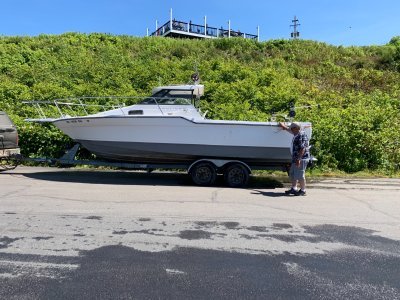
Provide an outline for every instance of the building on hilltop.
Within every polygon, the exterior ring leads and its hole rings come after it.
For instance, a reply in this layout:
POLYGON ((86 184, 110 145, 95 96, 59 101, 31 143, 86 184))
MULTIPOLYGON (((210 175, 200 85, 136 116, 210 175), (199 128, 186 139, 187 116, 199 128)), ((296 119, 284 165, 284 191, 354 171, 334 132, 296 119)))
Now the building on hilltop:
MULTIPOLYGON (((187 22, 175 20, 172 16, 172 8, 170 14, 170 20, 163 25, 159 27, 156 20, 156 30, 150 34, 150 36, 175 37, 173 38, 194 38, 198 39, 209 38, 228 38, 237 37, 255 40, 259 41, 259 27, 257 27, 257 34, 253 34, 243 33, 239 30, 235 31, 230 28, 230 20, 228 23, 228 29, 224 29, 222 26, 219 28, 213 27, 208 25, 206 17, 204 17, 204 24, 202 25, 192 23, 191 21, 187 22)), ((148 28, 147 30, 147 36, 149 36, 148 28)))

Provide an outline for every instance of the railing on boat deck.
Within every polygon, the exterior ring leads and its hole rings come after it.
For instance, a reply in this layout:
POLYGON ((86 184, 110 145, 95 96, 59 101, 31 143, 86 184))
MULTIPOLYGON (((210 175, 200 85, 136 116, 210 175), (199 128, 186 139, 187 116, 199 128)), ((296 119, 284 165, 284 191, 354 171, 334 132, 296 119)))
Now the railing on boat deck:
MULTIPOLYGON (((146 99, 148 103, 142 103, 143 105, 152 104, 157 106, 163 116, 164 112, 160 106, 161 105, 186 105, 192 102, 186 98, 174 98, 162 97, 162 98, 147 96, 105 96, 103 97, 82 97, 48 100, 25 100, 21 102, 24 104, 33 106, 38 116, 42 119, 54 118, 77 117, 84 116, 112 110, 120 109, 122 115, 128 114, 123 109, 124 107, 135 104, 138 104, 146 99)), ((27 120, 36 120, 30 118, 27 120)))
MULTIPOLYGON (((30 100, 22 101, 23 104, 29 105, 33 106, 36 112, 40 118, 46 119, 50 117, 53 118, 62 118, 68 116, 74 116, 74 117, 87 115, 96 113, 112 109, 122 109, 126 105, 120 104, 116 97, 78 97, 76 98, 72 98, 49 100, 30 100), (101 103, 106 101, 109 102, 110 100, 114 103, 101 103), (90 103, 83 103, 88 102, 90 103)), ((128 99, 132 97, 127 97, 123 99, 128 99)))
POLYGON ((258 36, 253 34, 243 33, 239 31, 230 30, 221 28, 219 29, 215 27, 207 26, 185 22, 173 20, 172 22, 170 21, 167 22, 151 34, 151 36, 164 36, 170 33, 174 32, 178 32, 184 34, 193 34, 199 37, 201 36, 218 38, 229 37, 239 37, 249 39, 258 40, 258 36))

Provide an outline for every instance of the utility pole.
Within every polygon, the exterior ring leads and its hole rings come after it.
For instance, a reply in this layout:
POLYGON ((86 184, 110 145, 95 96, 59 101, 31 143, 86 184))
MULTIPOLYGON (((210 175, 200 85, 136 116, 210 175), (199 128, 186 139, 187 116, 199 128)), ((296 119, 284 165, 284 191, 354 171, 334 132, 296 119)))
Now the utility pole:
POLYGON ((293 32, 291 34, 291 38, 296 39, 298 39, 300 35, 300 32, 297 31, 297 27, 301 25, 300 23, 299 25, 299 20, 298 20, 295 15, 294 18, 292 21, 293 25, 290 25, 290 27, 293 27, 293 32))

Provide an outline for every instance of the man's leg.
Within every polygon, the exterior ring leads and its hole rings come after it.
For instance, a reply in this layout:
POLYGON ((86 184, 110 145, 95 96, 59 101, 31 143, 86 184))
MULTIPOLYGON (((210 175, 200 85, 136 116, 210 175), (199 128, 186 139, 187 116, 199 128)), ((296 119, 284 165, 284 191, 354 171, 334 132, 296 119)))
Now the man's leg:
POLYGON ((292 163, 289 172, 289 176, 291 183, 291 189, 284 192, 288 195, 293 194, 293 195, 296 194, 297 190, 297 179, 295 179, 295 169, 296 167, 294 163, 292 163))
POLYGON ((299 179, 300 186, 300 190, 297 193, 297 195, 306 195, 306 183, 305 172, 307 167, 308 161, 303 159, 300 166, 299 171, 301 173, 301 177, 299 179))
MULTIPOLYGON (((297 190, 297 182, 299 181, 295 180, 292 180, 291 183, 292 184, 291 187, 292 189, 297 190)), ((301 183, 300 180, 299 182, 301 183)))
POLYGON ((302 159, 301 163, 302 173, 303 171, 303 175, 301 179, 302 180, 299 180, 301 190, 306 191, 306 179, 305 174, 306 170, 309 160, 307 159, 302 159))
POLYGON ((306 190, 306 179, 305 178, 300 180, 299 181, 300 185, 300 189, 304 191, 306 190))
POLYGON ((296 190, 297 190, 297 183, 298 179, 297 181, 296 176, 295 174, 296 170, 295 171, 296 165, 293 163, 292 162, 290 169, 289 175, 291 182, 291 189, 296 190))

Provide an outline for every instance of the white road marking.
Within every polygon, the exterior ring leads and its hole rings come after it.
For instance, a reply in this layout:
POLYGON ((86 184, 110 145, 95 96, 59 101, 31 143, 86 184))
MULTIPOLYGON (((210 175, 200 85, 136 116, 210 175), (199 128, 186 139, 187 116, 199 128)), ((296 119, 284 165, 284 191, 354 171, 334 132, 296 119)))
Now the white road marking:
POLYGON ((181 275, 186 274, 185 272, 175 269, 166 269, 167 274, 176 275, 181 275))
POLYGON ((0 278, 14 278, 25 275, 33 275, 37 277, 58 278, 62 278, 64 272, 69 272, 77 269, 80 266, 77 264, 63 264, 40 262, 24 261, 20 261, 0 260, 0 268, 6 270, 6 272, 0 273, 0 278))

